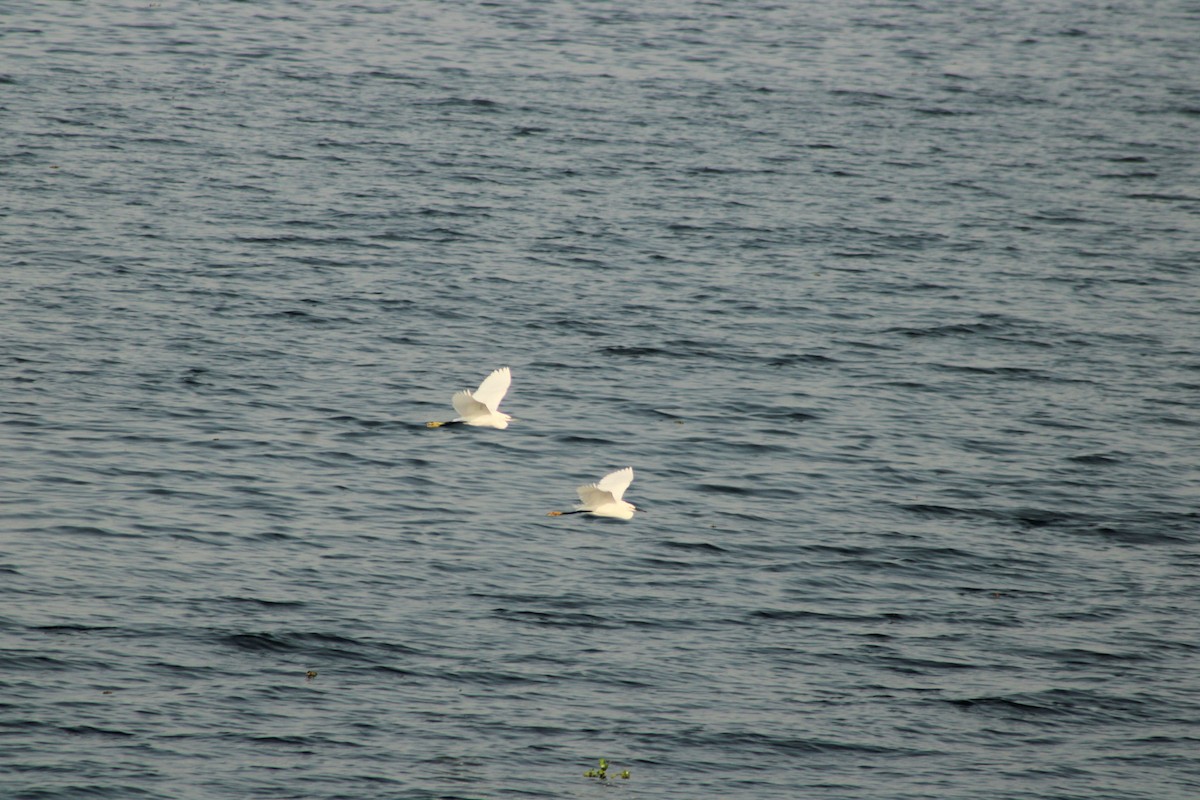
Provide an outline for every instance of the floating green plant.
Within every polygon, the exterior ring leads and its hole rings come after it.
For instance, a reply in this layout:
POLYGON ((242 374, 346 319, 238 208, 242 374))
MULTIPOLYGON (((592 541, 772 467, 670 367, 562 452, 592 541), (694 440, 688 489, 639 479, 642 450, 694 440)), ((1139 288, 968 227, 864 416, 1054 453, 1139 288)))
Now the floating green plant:
MULTIPOLYGON (((594 778, 602 780, 606 780, 609 778, 608 773, 609 762, 605 759, 601 758, 599 761, 599 768, 586 771, 583 775, 588 778, 594 778)), ((630 770, 624 770, 618 774, 621 779, 630 779, 630 770)))

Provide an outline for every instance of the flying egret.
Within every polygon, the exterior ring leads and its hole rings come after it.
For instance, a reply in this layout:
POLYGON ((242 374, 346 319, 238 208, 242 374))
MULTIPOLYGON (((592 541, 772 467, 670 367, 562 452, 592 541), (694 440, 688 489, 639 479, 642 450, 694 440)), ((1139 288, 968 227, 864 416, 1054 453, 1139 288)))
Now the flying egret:
POLYGON ((474 393, 468 390, 459 391, 452 396, 452 403, 459 416, 447 422, 428 422, 426 427, 437 428, 445 425, 464 423, 468 425, 505 429, 513 417, 498 410, 498 406, 510 387, 511 379, 510 368, 504 367, 491 372, 481 383, 474 393))
POLYGON ((590 513, 598 516, 613 517, 625 520, 631 519, 636 509, 634 505, 621 499, 633 479, 633 470, 631 466, 608 474, 596 483, 580 486, 576 489, 581 501, 574 511, 550 511, 547 516, 560 516, 565 514, 590 513))

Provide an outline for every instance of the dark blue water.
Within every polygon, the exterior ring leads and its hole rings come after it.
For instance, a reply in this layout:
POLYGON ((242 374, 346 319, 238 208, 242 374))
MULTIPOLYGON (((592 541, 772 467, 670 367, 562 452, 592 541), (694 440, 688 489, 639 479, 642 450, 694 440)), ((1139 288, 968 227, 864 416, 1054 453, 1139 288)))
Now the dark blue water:
POLYGON ((42 3, 0 8, 0 797, 24 800, 292 798, 790 798, 1187 800, 1200 794, 1200 88, 1200 11, 1193 2, 538 2, 42 3), (509 430, 424 427, 451 414, 450 395, 504 364, 513 367, 509 430), (544 515, 572 504, 575 486, 629 464, 638 475, 625 498, 646 509, 630 522, 544 515), (629 780, 582 777, 603 756, 629 780))

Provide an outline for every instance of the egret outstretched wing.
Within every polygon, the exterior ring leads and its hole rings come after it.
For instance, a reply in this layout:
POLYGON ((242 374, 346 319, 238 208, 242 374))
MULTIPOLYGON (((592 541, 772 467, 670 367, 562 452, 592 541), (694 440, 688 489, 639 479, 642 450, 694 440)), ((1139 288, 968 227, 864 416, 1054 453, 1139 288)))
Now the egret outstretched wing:
POLYGON ((633 471, 631 467, 626 468, 608 474, 596 483, 580 486, 577 490, 582 506, 588 509, 594 509, 610 503, 619 503, 624 493, 633 479, 633 471))
MULTIPOLYGON (((483 380, 478 388, 471 396, 473 400, 486 406, 489 411, 496 412, 499 404, 509 389, 511 382, 511 375, 510 368, 506 367, 495 370, 483 380)), ((455 407, 459 408, 456 402, 455 407)))
POLYGON ((609 503, 613 502, 613 498, 610 492, 603 490, 596 483, 577 487, 577 493, 581 502, 579 508, 582 510, 592 510, 609 503))
POLYGON ((611 493, 614 500, 619 501, 622 499, 624 493, 634 478, 632 467, 627 467, 608 474, 601 479, 595 486, 602 491, 611 493))
POLYGON ((488 415, 489 411, 488 407, 473 397, 471 392, 463 390, 456 393, 452 398, 452 403, 460 418, 465 421, 481 416, 488 415))

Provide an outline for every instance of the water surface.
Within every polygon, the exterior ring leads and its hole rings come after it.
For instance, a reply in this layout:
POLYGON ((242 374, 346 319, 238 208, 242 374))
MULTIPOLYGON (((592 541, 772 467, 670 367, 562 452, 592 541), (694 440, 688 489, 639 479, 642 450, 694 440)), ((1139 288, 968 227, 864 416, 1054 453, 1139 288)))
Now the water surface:
POLYGON ((27 3, 7 10, 0 54, 0 476, 0 786, 10 798, 557 798, 630 797, 1184 800, 1200 793, 1200 604, 1198 258, 1199 16, 1187 3, 643 3, 27 3), (424 427, 451 414, 450 395, 504 364, 513 368, 508 431, 424 427), (638 474, 626 497, 646 510, 629 523, 544 515, 573 503, 575 486, 629 464, 638 474), (581 776, 601 756, 633 776, 608 787, 581 776))

